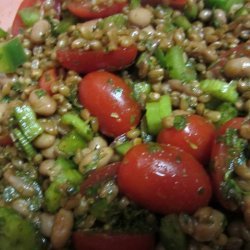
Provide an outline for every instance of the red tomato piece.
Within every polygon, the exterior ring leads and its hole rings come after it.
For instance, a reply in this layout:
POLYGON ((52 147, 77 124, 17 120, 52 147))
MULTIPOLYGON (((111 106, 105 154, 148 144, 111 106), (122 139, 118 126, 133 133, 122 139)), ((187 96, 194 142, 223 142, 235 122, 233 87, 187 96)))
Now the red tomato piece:
POLYGON ((41 1, 39 0, 23 0, 23 1, 19 7, 15 17, 12 25, 12 29, 11 30, 13 35, 17 35, 20 31, 21 30, 25 27, 19 14, 17 13, 21 10, 25 8, 31 7, 35 5, 38 1, 41 1))
POLYGON ((95 185, 108 180, 111 179, 115 179, 117 176, 118 168, 120 164, 120 162, 114 162, 116 163, 112 163, 103 167, 98 168, 91 172, 88 177, 82 184, 80 189, 82 194, 85 194, 85 191, 89 188, 95 186, 95 185))
POLYGON ((112 71, 120 70, 129 66, 135 59, 137 55, 137 49, 135 45, 128 47, 121 47, 113 51, 108 52, 100 51, 88 51, 68 49, 57 50, 57 58, 61 65, 69 70, 73 70, 79 73, 87 73, 101 69, 105 70, 112 71))
POLYGON ((212 163, 211 173, 212 181, 214 192, 219 202, 226 208, 230 210, 234 210, 238 207, 237 206, 234 201, 230 200, 227 196, 226 198, 222 191, 222 185, 224 184, 224 180, 226 172, 228 171, 230 167, 230 163, 233 159, 232 158, 229 162, 229 157, 230 153, 227 151, 231 150, 222 142, 217 139, 221 137, 221 136, 225 134, 227 129, 229 128, 240 129, 240 128, 244 121, 244 118, 237 117, 229 121, 222 126, 218 131, 216 140, 214 141, 214 145, 213 145, 211 157, 212 163))
POLYGON ((190 213, 194 212, 199 208, 207 205, 211 197, 211 186, 209 177, 200 163, 187 153, 173 146, 160 144, 142 144, 132 147, 124 157, 119 168, 117 180, 121 192, 138 204, 154 212, 164 214, 185 212, 190 213))
POLYGON ((108 16, 122 12, 123 8, 127 5, 127 1, 122 2, 118 3, 113 3, 111 6, 103 4, 98 6, 98 10, 93 10, 90 1, 82 0, 84 1, 70 1, 67 6, 67 7, 71 13, 79 17, 90 20, 91 19, 101 18, 108 17, 108 16))
POLYGON ((169 144, 178 147, 194 156, 197 160, 206 165, 209 160, 212 146, 215 136, 215 128, 212 124, 202 117, 197 115, 190 115, 186 117, 186 124, 184 128, 179 130, 174 127, 172 128, 165 128, 161 130, 157 138, 157 142, 165 144, 169 144))
POLYGON ((96 116, 98 120, 101 132, 105 135, 115 137, 127 132, 138 125, 140 120, 141 112, 139 105, 132 97, 130 87, 125 83, 123 79, 111 73, 104 71, 96 71, 86 75, 82 80, 79 85, 79 95, 80 103, 86 108, 90 111, 91 115, 96 116))
POLYGON ((145 234, 111 233, 107 233, 87 232, 77 231, 73 233, 73 243, 76 250, 84 250, 82 249, 91 250, 153 250, 155 245, 154 234, 145 234))
POLYGON ((9 134, 0 134, 0 146, 4 146, 11 145, 13 143, 11 138, 9 134))
POLYGON ((55 69, 53 67, 52 69, 48 69, 48 70, 44 72, 39 80, 39 85, 41 89, 45 90, 48 94, 52 94, 51 87, 54 85, 57 80, 57 74, 55 69))

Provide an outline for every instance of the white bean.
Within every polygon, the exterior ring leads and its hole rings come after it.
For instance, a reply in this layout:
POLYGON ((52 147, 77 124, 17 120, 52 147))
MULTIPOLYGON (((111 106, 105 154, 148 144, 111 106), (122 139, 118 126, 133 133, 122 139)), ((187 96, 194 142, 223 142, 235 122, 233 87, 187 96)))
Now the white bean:
POLYGON ((30 36, 31 41, 35 43, 43 43, 45 41, 46 37, 49 32, 51 28, 51 27, 50 23, 46 20, 39 20, 33 25, 30 36))
POLYGON ((224 71, 225 75, 229 78, 248 77, 250 77, 250 58, 246 57, 240 57, 242 58, 237 58, 229 60, 224 67, 224 71))
POLYGON ((103 147, 107 147, 108 145, 106 141, 101 137, 100 136, 98 137, 94 137, 89 143, 89 148, 92 150, 99 149, 103 147))
POLYGON ((138 7, 136 8, 131 10, 128 15, 128 18, 131 23, 135 25, 143 28, 149 25, 153 17, 153 16, 150 10, 147 9, 142 7, 138 7))
POLYGON ((35 139, 33 143, 35 147, 40 148, 38 149, 43 149, 48 148, 54 144, 56 138, 55 137, 55 136, 45 133, 43 133, 35 139))
POLYGON ((25 183, 24 182, 20 177, 16 176, 15 175, 13 171, 14 170, 9 169, 8 170, 4 172, 4 179, 20 193, 24 196, 29 197, 33 196, 35 191, 33 187, 25 183))
POLYGON ((53 171, 55 164, 55 160, 49 159, 47 160, 42 161, 39 167, 39 172, 40 174, 45 176, 49 176, 53 175, 53 171))
POLYGON ((39 89, 35 89, 37 90, 32 91, 29 96, 29 100, 30 104, 36 113, 40 115, 46 116, 50 116, 54 114, 56 112, 57 108, 57 104, 55 100, 50 96, 45 93, 41 92, 43 91, 39 89))
POLYGON ((66 243, 70 237, 72 228, 73 228, 73 216, 72 212, 64 209, 60 209, 58 213, 56 214, 53 227, 52 230, 51 236, 51 240, 52 246, 56 249, 58 249, 63 248, 66 243))
POLYGON ((49 237, 51 236, 52 230, 54 224, 55 216, 52 215, 47 213, 43 213, 39 215, 41 216, 40 217, 41 227, 40 228, 41 232, 44 236, 49 237))

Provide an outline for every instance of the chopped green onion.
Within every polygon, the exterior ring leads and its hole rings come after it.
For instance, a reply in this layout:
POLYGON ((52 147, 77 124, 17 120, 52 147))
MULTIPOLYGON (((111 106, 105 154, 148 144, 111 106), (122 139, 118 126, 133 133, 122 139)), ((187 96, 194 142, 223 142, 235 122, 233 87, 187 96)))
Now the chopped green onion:
POLYGON ((26 57, 24 49, 18 37, 12 39, 11 40, 0 43, 0 72, 3 73, 12 73, 16 71, 16 69, 26 61, 26 57))
POLYGON ((123 14, 116 14, 105 18, 99 21, 98 20, 97 26, 103 29, 108 28, 111 26, 113 26, 119 29, 125 26, 127 22, 127 19, 125 15, 123 14))
POLYGON ((90 141, 93 137, 93 132, 87 122, 86 122, 80 118, 77 114, 71 113, 67 113, 63 115, 61 119, 62 123, 67 125, 71 125, 82 137, 88 141, 90 141))
POLYGON ((231 7, 234 5, 239 4, 243 4, 244 2, 244 0, 205 0, 205 5, 211 8, 217 8, 227 11, 227 12, 230 11, 231 7))
POLYGON ((37 121, 36 116, 34 112, 31 107, 27 105, 22 105, 24 106, 19 106, 14 108, 14 116, 22 132, 29 142, 30 142, 35 139, 38 135, 42 134, 43 130, 41 126, 37 121))
POLYGON ((59 150, 66 154, 67 156, 71 156, 75 154, 78 149, 82 149, 86 147, 87 145, 86 141, 83 139, 77 131, 73 130, 68 134, 63 137, 60 142, 58 146, 59 150))
POLYGON ((176 16, 173 20, 173 23, 178 27, 183 28, 184 32, 185 31, 192 27, 191 23, 189 21, 185 16, 181 15, 178 15, 180 16, 176 16))
POLYGON ((179 220, 178 216, 174 214, 171 214, 166 216, 161 219, 160 232, 160 240, 164 247, 168 250, 183 250, 187 249, 187 239, 179 224, 179 220))
POLYGON ((129 9, 134 9, 141 6, 141 1, 139 0, 131 0, 130 3, 129 7, 131 8, 129 9))
POLYGON ((18 12, 25 26, 30 27, 32 26, 39 20, 40 16, 40 10, 38 8, 34 7, 26 7, 28 8, 24 8, 18 12))
POLYGON ((236 89, 236 85, 235 84, 231 84, 220 80, 211 79, 207 79, 200 82, 200 87, 204 93, 209 94, 214 97, 220 100, 225 101, 232 103, 234 103, 236 102, 238 98, 238 94, 236 89))
POLYGON ((140 103, 142 96, 146 96, 150 93, 151 89, 151 85, 149 83, 145 82, 137 82, 132 85, 133 91, 133 95, 136 101, 140 103))
POLYGON ((115 150, 118 154, 123 155, 125 155, 128 151, 129 149, 133 147, 133 142, 129 141, 125 141, 127 142, 124 142, 115 146, 115 150))
POLYGON ((162 127, 162 119, 165 117, 170 115, 172 111, 171 102, 170 98, 168 95, 165 95, 161 96, 159 101, 155 102, 150 102, 146 103, 146 118, 148 130, 149 133, 156 136, 162 127))
POLYGON ((168 69, 170 77, 173 79, 177 79, 185 81, 191 81, 196 79, 196 72, 192 67, 188 67, 186 64, 184 57, 184 53, 183 49, 179 46, 172 46, 168 51, 165 57, 166 64, 166 68, 168 69))
POLYGON ((35 150, 29 141, 22 132, 18 129, 14 129, 12 132, 12 133, 14 140, 15 144, 16 142, 17 147, 21 149, 26 155, 29 160, 30 160, 36 155, 36 151, 35 150))
POLYGON ((54 177, 52 182, 48 188, 45 192, 45 204, 49 212, 53 213, 57 211, 60 207, 63 197, 64 197, 68 194, 74 193, 78 191, 79 190, 79 186, 81 183, 83 179, 82 175, 75 168, 75 164, 71 161, 62 157, 60 157, 56 160, 54 168, 54 177), (64 185, 64 189, 60 188, 64 185))

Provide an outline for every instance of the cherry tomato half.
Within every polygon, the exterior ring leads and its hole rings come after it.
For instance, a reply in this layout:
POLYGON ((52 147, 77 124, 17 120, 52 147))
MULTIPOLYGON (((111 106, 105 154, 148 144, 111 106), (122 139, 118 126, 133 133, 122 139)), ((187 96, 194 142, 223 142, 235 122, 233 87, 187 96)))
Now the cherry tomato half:
POLYGON ((77 231, 73 233, 73 243, 76 250, 84 250, 82 249, 91 250, 153 250, 155 242, 153 234, 145 234, 111 233, 107 233, 89 232, 77 231))
POLYGON ((73 70, 79 73, 87 73, 101 69, 105 70, 112 71, 120 70, 129 66, 135 59, 137 55, 137 49, 135 45, 128 47, 121 47, 115 50, 109 52, 105 52, 101 50, 99 51, 88 51, 68 49, 57 50, 57 58, 63 67, 68 69, 73 70))
POLYGON ((91 5, 90 2, 92 1, 75 1, 71 0, 68 4, 67 7, 72 14, 79 17, 90 20, 91 19, 102 18, 118 13, 122 12, 123 8, 127 5, 127 1, 114 3, 111 6, 103 4, 98 6, 98 10, 93 10, 91 5))
MULTIPOLYGON (((231 165, 234 159, 234 156, 229 152, 232 148, 227 146, 224 142, 219 139, 226 133, 226 131, 230 128, 239 130, 244 121, 244 118, 237 117, 225 123, 219 130, 217 134, 217 137, 215 141, 212 149, 211 160, 211 173, 213 188, 216 196, 221 205, 230 210, 234 210, 238 208, 234 201, 223 192, 223 187, 225 184, 225 176, 228 171, 232 166, 231 165)), ((235 158, 238 156, 235 154, 235 158)))
POLYGON ((116 162, 96 169, 91 172, 88 177, 82 184, 80 189, 82 194, 85 194, 85 191, 89 188, 94 186, 102 182, 107 181, 110 179, 115 179, 117 176, 118 168, 120 164, 120 162, 116 162))
POLYGON ((118 171, 118 185, 122 193, 135 202, 151 211, 163 214, 185 212, 191 213, 195 211, 200 207, 208 205, 211 195, 211 187, 209 177, 200 163, 187 153, 173 146, 160 144, 141 144, 135 146, 129 150, 122 161, 118 171))
POLYGON ((55 69, 53 67, 52 69, 48 69, 48 70, 44 72, 39 80, 39 85, 41 89, 45 90, 48 94, 52 94, 52 92, 51 88, 55 83, 57 80, 57 74, 55 69))
POLYGON ((12 25, 12 29, 11 30, 13 35, 17 35, 20 31, 21 30, 25 27, 19 14, 19 11, 25 8, 31 7, 35 5, 38 1, 41 1, 39 0, 23 0, 23 1, 19 7, 15 17, 12 25))
POLYGON ((181 116, 185 121, 183 128, 179 129, 174 127, 170 128, 164 128, 159 134, 157 138, 157 142, 161 143, 168 144, 178 147, 194 156, 197 160, 204 164, 205 164, 209 161, 212 146, 215 136, 215 128, 212 124, 202 117, 197 115, 190 115, 185 117, 181 116))
POLYGON ((141 112, 139 105, 132 97, 130 88, 123 80, 123 79, 111 73, 104 71, 96 71, 85 75, 79 85, 79 95, 80 103, 86 108, 90 111, 91 115, 96 116, 98 120, 101 132, 106 135, 115 137, 127 132, 132 128, 137 126, 140 120, 141 112))

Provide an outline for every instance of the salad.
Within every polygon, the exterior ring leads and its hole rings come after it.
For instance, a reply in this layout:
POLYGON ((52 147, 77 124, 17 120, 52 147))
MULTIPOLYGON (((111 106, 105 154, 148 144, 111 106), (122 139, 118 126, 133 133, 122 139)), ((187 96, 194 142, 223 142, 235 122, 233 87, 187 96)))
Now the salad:
POLYGON ((244 250, 250 249, 250 92, 250 0, 244 0, 97 0, 22 0, 10 29, 0 28, 0 250, 39 250, 43 249, 112 250, 244 250))

